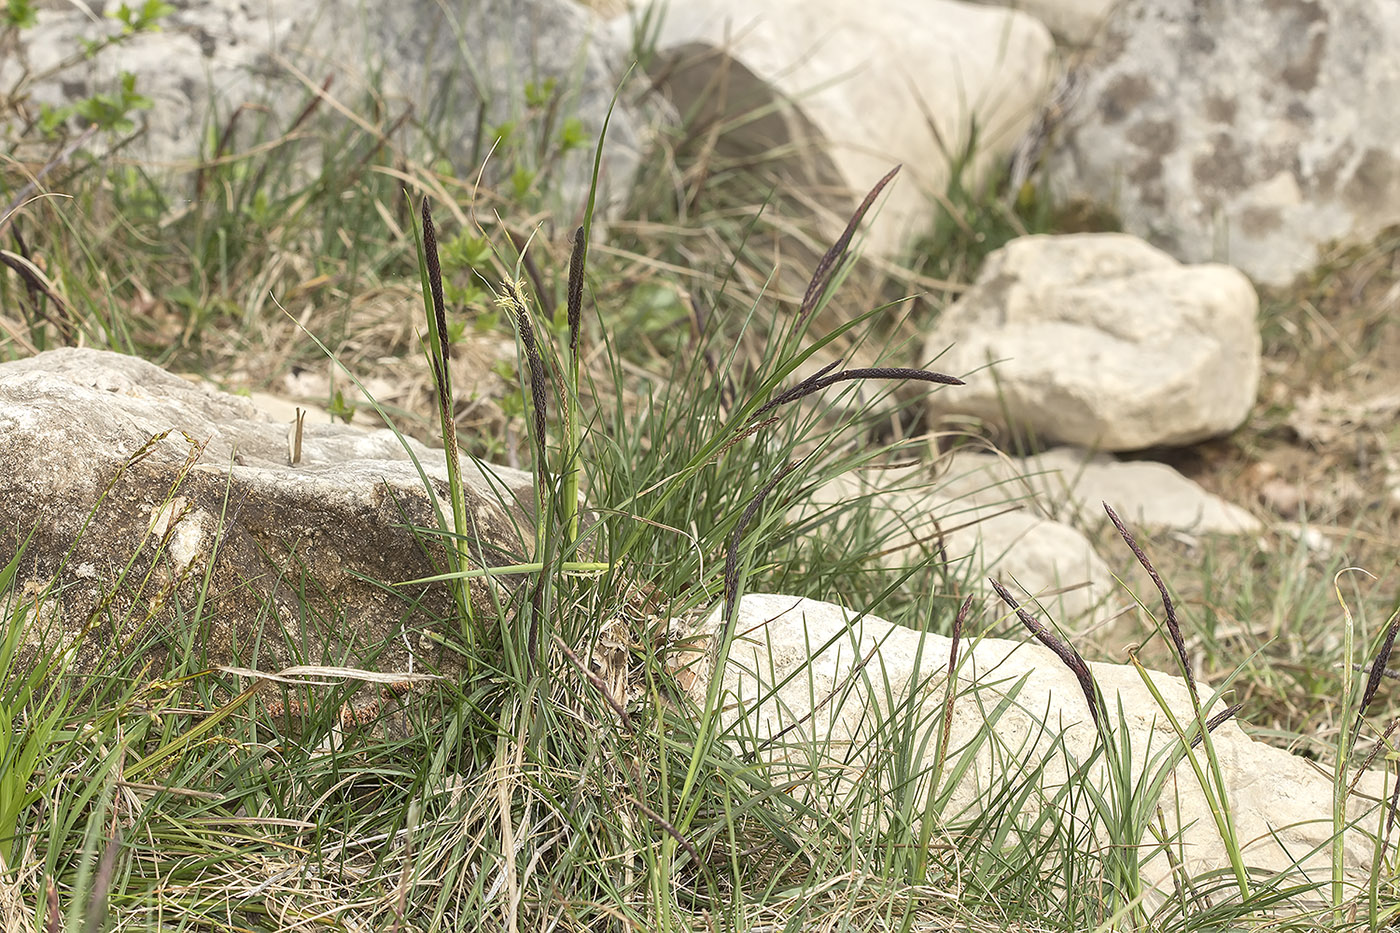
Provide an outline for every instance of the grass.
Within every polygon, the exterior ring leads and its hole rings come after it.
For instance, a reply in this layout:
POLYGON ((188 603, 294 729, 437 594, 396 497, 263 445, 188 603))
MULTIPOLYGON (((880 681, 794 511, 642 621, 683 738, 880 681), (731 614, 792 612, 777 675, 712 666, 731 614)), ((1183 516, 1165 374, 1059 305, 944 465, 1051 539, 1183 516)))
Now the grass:
MULTIPOLYGON (((892 572, 877 559, 890 526, 870 497, 790 517, 815 487, 838 475, 918 455, 911 394, 877 379, 928 380, 910 367, 911 302, 883 302, 843 240, 775 270, 777 233, 802 232, 803 217, 689 139, 657 158, 652 177, 684 179, 669 195, 651 189, 604 238, 514 218, 510 197, 411 158, 383 126, 346 126, 325 146, 318 178, 298 180, 293 125, 279 144, 211 161, 180 184, 213 193, 186 204, 141 167, 75 157, 43 180, 48 193, 12 218, 6 248, 43 273, 0 275, 1 355, 22 356, 65 342, 110 347, 246 389, 280 385, 290 373, 321 373, 326 407, 361 421, 387 416, 404 435, 460 441, 464 453, 531 465, 537 502, 526 581, 480 612, 467 592, 471 548, 451 549, 442 584, 458 588, 455 641, 470 678, 437 684, 411 704, 406 728, 341 734, 342 689, 305 693, 305 716, 294 731, 254 695, 211 677, 198 645, 175 645, 163 670, 142 667, 140 650, 107 661, 102 679, 67 679, 59 655, 30 670, 15 664, 17 641, 44 622, 43 597, 18 585, 19 553, 0 572, 0 920, 7 929, 971 930, 1204 929, 1377 929, 1397 916, 1394 850, 1378 855, 1372 891, 1323 890, 1329 911, 1287 920, 1274 915, 1279 886, 1251 875, 1232 846, 1233 869, 1158 907, 1142 901, 1136 841, 1156 823, 1153 805, 1168 766, 1189 758, 1217 800, 1218 833, 1232 839, 1229 808, 1199 701, 1148 771, 1133 774, 1121 709, 1109 708, 1078 651, 1009 599, 1007 616, 963 598, 968 584, 936 556, 892 572), (930 662, 949 707, 898 708, 877 723, 866 783, 837 781, 814 743, 803 783, 722 733, 719 694, 693 706, 677 684, 677 623, 760 590, 834 599, 964 645, 1016 616, 1079 675, 1101 741, 1064 794, 1090 798, 1093 825, 1057 819, 1027 770, 1010 769, 972 815, 950 812, 951 779, 969 760, 929 718, 971 695, 957 653, 930 662), (919 743, 931 725, 941 744, 932 773, 921 769, 919 743), (463 358, 495 369, 499 381, 463 385, 463 358), (872 365, 820 370, 817 353, 844 359, 861 348, 872 365), (475 358, 473 345, 505 337, 515 351, 475 358), (354 380, 377 388, 378 411, 359 396, 354 380)), ((1181 545, 1109 530, 1162 567, 1162 632, 1139 649, 1144 661, 1230 685, 1252 730, 1334 767, 1340 795, 1352 760, 1385 729, 1380 677, 1351 672, 1353 662, 1383 670, 1395 633, 1388 589, 1339 572, 1356 553, 1381 574, 1397 529, 1341 510, 1326 517, 1353 536, 1331 555, 1272 531, 1265 539, 1181 545)), ((934 276, 964 280, 1016 220, 993 190, 963 187, 949 200, 936 265, 896 278, 893 296, 934 276)), ((1226 481, 1273 444, 1288 413, 1267 398, 1251 428, 1222 444, 1226 481)), ((1331 370, 1285 327, 1298 294, 1276 297, 1265 318, 1271 360, 1309 359, 1308 378, 1331 370)), ((1299 288, 1334 289, 1347 268, 1362 267, 1374 281, 1396 250, 1384 240, 1299 288)), ((469 524, 456 495, 424 539, 469 543, 469 524)), ((2 192, 14 191, 40 166, 6 162, 2 192)), ((175 600, 169 611, 193 631, 203 605, 175 600)), ((992 743, 1003 706, 989 708, 983 743, 992 743)), ((1358 306, 1369 342, 1383 322, 1358 306)))

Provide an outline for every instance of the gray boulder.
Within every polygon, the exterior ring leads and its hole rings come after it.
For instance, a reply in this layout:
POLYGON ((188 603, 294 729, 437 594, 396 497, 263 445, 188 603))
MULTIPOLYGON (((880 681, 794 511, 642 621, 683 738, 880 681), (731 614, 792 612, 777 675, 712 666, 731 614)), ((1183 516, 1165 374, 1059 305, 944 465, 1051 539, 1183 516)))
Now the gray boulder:
POLYGON ((1082 95, 1063 123, 1050 163, 1054 189, 1059 197, 1084 197, 1115 208, 1126 228, 1187 262, 1228 261, 1264 284, 1284 284, 1318 262, 1317 247, 1335 239, 1366 239, 1400 219, 1400 122, 1394 118, 1394 102, 1400 98, 1400 17, 1392 0, 1258 3, 1253 0, 1126 0, 1113 14, 1082 71, 1082 95))
MULTIPOLYGON (((45 596, 26 650, 69 651, 76 671, 89 673, 136 646, 150 646, 153 657, 192 640, 204 663, 274 671, 299 664, 363 667, 395 672, 458 671, 460 657, 442 643, 460 636, 460 621, 444 584, 418 584, 393 594, 379 586, 426 577, 446 566, 439 540, 414 533, 406 526, 436 527, 433 504, 402 442, 390 432, 327 424, 306 425, 299 464, 291 465, 290 427, 261 414, 251 401, 188 382, 142 360, 103 351, 64 349, 0 365, 0 554, 11 555, 28 538, 18 582, 21 593, 45 596), (203 599, 198 631, 191 629, 194 606, 203 599)), ((514 563, 529 549, 533 495, 528 473, 467 462, 467 504, 480 536, 471 546, 476 565, 514 563)), ((409 441, 447 515, 444 453, 409 441)), ((492 594, 475 582, 471 594, 479 613, 492 612, 492 594)))
MULTIPOLYGON (((233 151, 255 138, 275 139, 293 128, 330 146, 351 123, 382 133, 407 113, 407 126, 441 131, 441 150, 430 149, 427 140, 409 135, 406 148, 416 156, 446 155, 460 173, 474 175, 493 142, 495 128, 513 125, 513 135, 502 141, 492 162, 506 166, 512 145, 530 157, 539 131, 558 133, 566 119, 576 114, 584 129, 581 144, 555 161, 548 153, 536 168, 548 174, 547 186, 558 193, 563 214, 578 215, 586 201, 594 146, 625 67, 626 49, 610 41, 596 14, 571 0, 475 0, 446 4, 431 0, 369 5, 348 0, 289 0, 272 4, 210 0, 177 4, 158 32, 139 34, 85 62, 25 88, 31 103, 59 105, 114 86, 121 71, 136 75, 136 90, 154 100, 153 108, 136 115, 146 130, 121 156, 181 169, 194 166, 206 137, 234 126, 233 151), (297 120, 328 80, 327 97, 309 123, 297 120), (527 101, 526 87, 534 85, 538 99, 527 101), (557 83, 553 95, 542 90, 550 79, 557 83)), ((26 69, 39 75, 78 50, 80 41, 116 31, 117 24, 64 3, 41 13, 39 25, 22 33, 19 53, 0 62, 0 88, 9 88, 26 69)), ((601 205, 616 205, 626 195, 639 160, 643 122, 625 100, 612 114, 601 175, 601 205)))

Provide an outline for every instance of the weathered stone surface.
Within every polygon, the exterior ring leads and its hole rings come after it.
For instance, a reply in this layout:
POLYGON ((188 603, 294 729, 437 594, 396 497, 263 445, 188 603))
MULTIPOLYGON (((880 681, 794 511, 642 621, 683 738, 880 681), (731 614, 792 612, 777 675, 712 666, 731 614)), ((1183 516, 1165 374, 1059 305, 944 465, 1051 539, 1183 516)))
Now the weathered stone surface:
POLYGON ((974 287, 937 319, 926 340, 925 359, 937 358, 938 369, 967 378, 968 386, 929 397, 931 420, 955 413, 1032 432, 1041 442, 1061 442, 1098 449, 1123 450, 1190 443, 1231 431, 1246 418, 1256 398, 1262 346, 1256 325, 1257 299, 1249 281, 1235 269, 1216 265, 1185 267, 1137 238, 1118 234, 1022 237, 989 256, 974 287))
MULTIPOLYGON (((1111 569, 1097 553, 1089 539, 1076 528, 1021 508, 1013 511, 983 509, 974 524, 965 524, 946 534, 946 547, 955 572, 962 571, 970 587, 989 595, 988 577, 998 578, 1019 600, 1036 606, 1063 629, 1088 636, 1115 649, 1137 633, 1133 618, 1114 580, 1111 569)), ((963 503, 949 501, 944 513, 971 520, 974 513, 963 503)))
POLYGON ((1136 604, 1114 577, 1136 572, 1126 549, 1100 556, 1090 538, 1109 522, 1102 503, 1111 504, 1132 530, 1165 529, 1195 534, 1238 534, 1259 531, 1262 526, 1250 513, 1210 494, 1165 464, 1148 461, 1118 462, 1110 456, 1072 448, 1056 448, 1030 458, 961 448, 941 457, 931 466, 901 466, 853 471, 826 482, 791 510, 791 521, 800 522, 841 503, 868 502, 872 537, 880 543, 876 565, 895 572, 930 560, 941 562, 972 591, 991 596, 988 576, 1000 579, 1020 600, 1031 601, 1056 624, 1113 651, 1141 637, 1136 604))
MULTIPOLYGON (((806 782, 817 768, 827 782, 819 798, 836 806, 858 790, 870 801, 872 781, 890 789, 893 749, 923 749, 910 767, 919 769, 920 801, 936 756, 951 640, 922 633, 830 604, 780 595, 751 595, 743 598, 735 625, 736 637, 722 677, 721 720, 730 741, 775 768, 774 781, 782 781, 785 767, 806 782)), ((1076 677, 1048 650, 1037 644, 987 638, 974 641, 974 625, 963 642, 946 777, 965 753, 972 761, 941 815, 943 828, 974 815, 988 791, 1033 781, 1047 792, 1011 818, 1028 833, 1041 806, 1069 807, 1054 795, 1078 762, 1089 762, 1098 738, 1076 677), (1000 718, 989 725, 988 715, 1004 696, 1014 699, 1000 718), (968 744, 984 731, 988 742, 968 744)), ((1212 733, 1231 815, 1246 863, 1260 878, 1281 871, 1289 883, 1328 878, 1332 788, 1327 769, 1251 738, 1235 722, 1226 722, 1212 733)), ((1166 779, 1159 802, 1168 833, 1181 834, 1172 851, 1190 877, 1230 868, 1205 796, 1189 762, 1183 760, 1166 779)), ((1131 741, 1135 779, 1151 767, 1149 756, 1177 747, 1177 736, 1136 670, 1128 665, 1091 664, 1110 712, 1109 727, 1118 735, 1120 702, 1131 741)), ((1359 822, 1345 836, 1344 863, 1350 896, 1370 870, 1378 806, 1389 794, 1383 773, 1360 774, 1347 814, 1359 822)), ((1144 838, 1143 878, 1153 905, 1172 895, 1175 888, 1168 859, 1144 838)), ((1153 671, 1150 676, 1179 722, 1195 721, 1183 680, 1153 671)), ((701 703, 713 675, 713 654, 693 664, 690 692, 701 703)), ((717 610, 699 629, 712 647, 721 622, 717 610)), ((1091 820, 1088 794, 1075 794, 1076 816, 1091 820)), ((1088 768, 1089 778, 1102 787, 1105 780, 1101 758, 1088 768)))
MULTIPOLYGON (((137 35, 82 64, 27 87, 33 103, 61 104, 114 86, 121 71, 135 74, 137 91, 153 99, 153 108, 136 115, 147 129, 121 156, 186 168, 198 158, 207 133, 221 134, 236 114, 234 145, 287 133, 326 79, 332 79, 328 93, 359 120, 385 128, 407 111, 409 127, 426 126, 445 135, 434 155, 446 154, 461 172, 475 172, 486 151, 472 152, 480 139, 490 146, 495 128, 513 122, 517 137, 503 143, 495 162, 509 162, 505 148, 518 144, 532 153, 542 120, 529 127, 525 86, 558 81, 550 129, 557 133, 565 119, 576 112, 583 125, 585 144, 563 156, 543 185, 559 190, 565 214, 582 211, 592 169, 592 151, 624 69, 625 46, 613 45, 595 13, 569 0, 473 0, 452 4, 429 0, 366 4, 345 0, 282 0, 274 4, 205 0, 177 4, 159 32, 137 35), (379 109, 363 106, 372 95, 379 109)), ((23 33, 22 54, 0 61, 0 87, 9 88, 25 67, 39 75, 78 50, 80 41, 117 31, 117 24, 65 3, 41 12, 39 25, 23 33)), ((612 113, 602 170, 600 206, 618 204, 630 188, 645 124, 625 100, 612 113)), ((347 120, 325 102, 318 108, 327 118, 297 128, 316 131, 331 144, 347 120)), ((398 137, 415 154, 428 154, 428 146, 411 135, 398 137)))
MULTIPOLYGON (((394 672, 454 669, 458 658, 432 634, 459 635, 460 623, 443 584, 408 586, 399 597, 370 581, 393 584, 438 573, 444 564, 440 546, 405 526, 437 527, 432 503, 401 442, 388 430, 368 431, 344 425, 307 424, 299 465, 290 465, 289 424, 273 422, 249 401, 188 382, 136 358, 96 350, 58 350, 0 365, 0 554, 9 555, 33 532, 20 572, 21 588, 30 595, 56 583, 40 616, 58 627, 36 637, 62 639, 81 671, 93 671, 113 655, 154 644, 154 654, 190 640, 208 662, 274 671, 294 663, 349 665, 394 672), (195 633, 191 617, 206 577, 209 587, 195 633)), ((516 563, 530 539, 531 476, 502 467, 473 468, 467 461, 467 502, 481 538, 471 546, 478 563, 516 563)), ((450 516, 442 451, 408 442, 434 484, 439 503, 450 516)), ((472 592, 479 611, 490 611, 489 593, 479 585, 472 592)))
POLYGON ((1184 261, 1228 261, 1262 283, 1283 284, 1317 263, 1317 247, 1335 239, 1366 239, 1400 219, 1400 122, 1395 120, 1393 102, 1400 98, 1400 19, 1391 0, 1262 3, 1238 0, 1201 4, 1191 0, 1126 0, 1113 14, 1083 69, 1083 94, 1062 125, 1050 164, 1056 197, 1084 197, 1114 207, 1128 231, 1141 235, 1184 261))
MULTIPOLYGON (((904 165, 877 217, 868 224, 867 249, 882 255, 894 254, 932 226, 935 199, 946 194, 951 162, 974 147, 967 182, 1006 157, 1035 116, 1052 82, 1053 39, 1039 21, 1015 11, 942 0, 883 0, 855 5, 843 0, 708 0, 654 6, 660 18, 653 69, 679 112, 728 124, 717 145, 728 155, 767 159, 786 152, 779 174, 813 203, 829 207, 838 229, 870 187, 897 163, 904 165)), ((614 19, 617 30, 630 38, 635 17, 614 19)))

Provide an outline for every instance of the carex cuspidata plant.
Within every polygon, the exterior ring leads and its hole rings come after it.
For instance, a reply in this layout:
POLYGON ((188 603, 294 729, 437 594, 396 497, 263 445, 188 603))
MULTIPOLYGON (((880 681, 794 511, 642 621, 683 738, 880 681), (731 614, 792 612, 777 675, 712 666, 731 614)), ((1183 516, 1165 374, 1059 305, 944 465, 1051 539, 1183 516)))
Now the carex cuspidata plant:
POLYGON ((1078 763, 1080 778, 1093 812, 1108 836, 1103 854, 1108 916, 1125 916, 1133 929, 1149 929, 1141 867, 1146 859, 1171 846, 1172 840, 1160 837, 1155 844, 1148 842, 1159 816, 1159 800, 1170 777, 1183 760, 1188 760, 1208 803, 1218 833, 1230 860, 1232 877, 1242 903, 1250 902, 1251 886, 1230 812, 1225 784, 1209 734, 1237 713, 1240 706, 1231 706, 1208 718, 1205 714, 1220 692, 1202 703, 1173 601, 1157 570, 1113 508, 1105 503, 1107 516, 1154 583, 1162 599, 1166 630, 1190 696, 1192 720, 1182 723, 1132 650, 1129 658, 1175 735, 1175 741, 1163 748, 1134 750, 1121 697, 1114 715, 1091 668, 1077 649, 1030 612, 997 580, 989 581, 1000 598, 1009 606, 1027 630, 1072 672, 1083 694, 1098 741, 1088 761, 1078 763), (1097 787, 1088 768, 1101 758, 1105 784, 1097 787), (1134 761, 1139 757, 1145 764, 1135 774, 1134 761), (1203 746, 1205 762, 1195 753, 1196 746, 1203 746))
MULTIPOLYGON (((635 573, 661 586, 661 577, 649 565, 648 539, 659 527, 673 527, 672 505, 706 493, 696 487, 708 473, 727 476, 724 493, 736 510, 701 535, 723 550, 722 571, 685 584, 670 575, 662 599, 703 600, 708 593, 720 598, 725 622, 713 643, 714 671, 723 671, 734 636, 733 623, 766 521, 760 519, 771 496, 785 481, 822 460, 837 432, 829 429, 798 456, 790 433, 784 437, 781 412, 832 387, 866 381, 920 381, 935 385, 960 386, 960 379, 926 369, 898 366, 843 367, 839 361, 789 385, 783 385, 815 351, 879 312, 867 312, 818 340, 804 340, 816 312, 829 298, 859 224, 895 173, 890 173, 863 199, 844 230, 817 265, 800 306, 764 367, 746 387, 729 372, 732 356, 722 364, 707 356, 710 383, 735 392, 717 418, 681 411, 685 427, 651 436, 650 446, 679 442, 687 454, 657 481, 629 488, 582 512, 580 489, 587 498, 591 459, 625 456, 634 440, 621 436, 600 437, 580 410, 580 386, 586 377, 583 316, 586 289, 587 223, 573 233, 566 291, 566 332, 555 342, 523 279, 537 280, 538 273, 496 284, 497 301, 516 332, 533 465, 535 500, 532 556, 508 566, 489 567, 473 564, 468 516, 459 514, 459 455, 448 450, 454 514, 442 537, 450 543, 448 572, 432 578, 453 584, 470 645, 489 655, 491 646, 523 642, 535 672, 545 673, 550 647, 557 647, 587 678, 586 643, 561 637, 560 620, 570 609, 557 596, 565 579, 596 581, 596 587, 631 585, 624 578, 635 573), (525 578, 510 607, 492 621, 472 612, 468 581, 504 577, 525 578), (738 458, 773 464, 767 476, 728 463, 738 458), (606 516, 586 526, 583 517, 601 508, 606 516), (710 428, 705 435, 693 434, 698 424, 710 428)), ((703 706, 695 710, 694 738, 665 807, 641 810, 662 833, 656 864, 665 876, 701 858, 693 839, 711 789, 719 738, 720 676, 714 676, 703 706)), ((449 330, 443 314, 431 208, 423 203, 420 249, 424 304, 428 312, 428 353, 438 391, 444 441, 452 446, 449 330)), ((613 697, 608 702, 621 721, 636 722, 613 697)), ((661 404, 654 403, 645 423, 655 428, 661 404)), ((627 417, 616 417, 612 427, 628 432, 627 417)), ((691 866, 708 876, 705 864, 691 866)))

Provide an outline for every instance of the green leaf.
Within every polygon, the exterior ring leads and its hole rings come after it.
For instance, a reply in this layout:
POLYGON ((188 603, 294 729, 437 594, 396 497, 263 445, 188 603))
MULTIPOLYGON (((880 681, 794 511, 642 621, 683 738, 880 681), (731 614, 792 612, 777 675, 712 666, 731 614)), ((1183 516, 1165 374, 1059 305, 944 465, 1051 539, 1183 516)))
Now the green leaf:
POLYGON ((515 169, 511 176, 511 184, 513 193, 517 201, 525 201, 534 186, 538 174, 534 171, 521 166, 515 169))
POLYGON ((570 117, 564 121, 558 136, 558 146, 563 153, 583 146, 589 140, 582 121, 577 117, 570 117))
POLYGON ((123 133, 131 131, 135 125, 128 115, 134 111, 150 109, 154 104, 151 99, 135 92, 135 74, 123 71, 120 78, 120 88, 114 93, 98 93, 76 103, 74 109, 77 115, 102 130, 123 133))
POLYGON ((440 254, 444 265, 473 268, 487 265, 491 256, 491 244, 486 237, 460 233, 440 243, 440 254))
POLYGON ((175 12, 174 6, 161 0, 145 0, 141 10, 138 22, 138 28, 143 30, 156 31, 161 29, 157 21, 175 12))
POLYGON ((0 26, 22 29, 34 27, 37 23, 37 8, 33 0, 9 0, 5 8, 0 13, 0 26))
POLYGON ((541 82, 531 81, 526 83, 524 87, 524 94, 527 106, 531 108, 538 109, 547 106, 554 96, 558 83, 556 78, 550 77, 541 82))
POLYGON ((47 137, 54 136, 75 113, 74 106, 51 107, 48 103, 41 104, 38 125, 41 133, 47 137))

